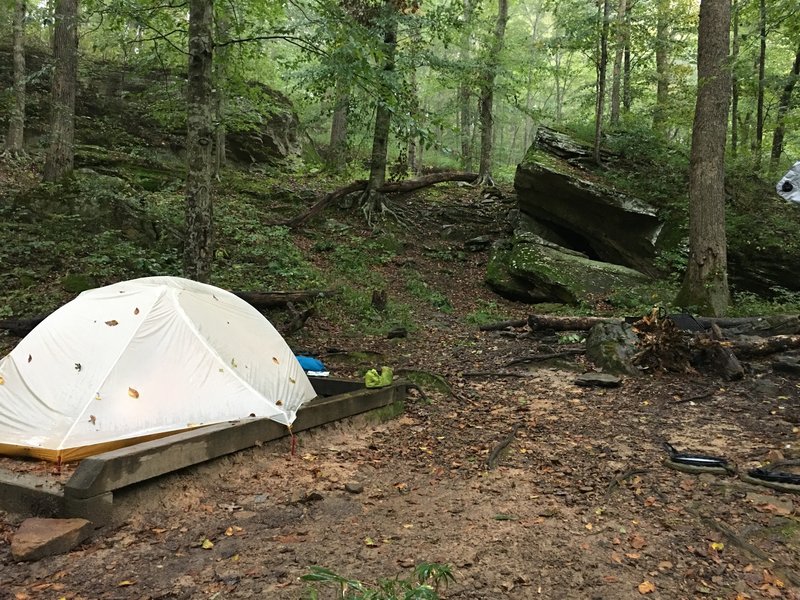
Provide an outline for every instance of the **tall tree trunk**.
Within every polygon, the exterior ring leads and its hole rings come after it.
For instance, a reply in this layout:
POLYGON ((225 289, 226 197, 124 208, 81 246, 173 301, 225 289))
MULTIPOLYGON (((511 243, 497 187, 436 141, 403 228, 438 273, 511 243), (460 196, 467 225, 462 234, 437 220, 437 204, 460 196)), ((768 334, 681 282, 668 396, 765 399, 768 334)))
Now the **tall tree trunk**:
POLYGON ((763 143, 764 117, 765 68, 766 56, 766 0, 759 0, 759 17, 760 47, 758 59, 758 86, 756 116, 756 133, 754 149, 754 156, 756 169, 760 168, 761 162, 761 151, 763 143))
POLYGON ((24 35, 24 25, 26 10, 26 0, 16 0, 13 21, 13 84, 12 89, 13 97, 9 117, 8 134, 6 140, 6 151, 13 155, 21 154, 24 149, 24 125, 25 119, 26 85, 24 35))
POLYGON ((624 52, 627 45, 626 24, 626 12, 627 0, 618 0, 616 20, 615 51, 615 56, 613 66, 612 91, 611 98, 611 125, 615 127, 618 126, 620 118, 620 108, 622 77, 622 72, 624 52))
POLYGON ((78 12, 78 0, 56 0, 54 16, 53 52, 55 64, 52 82, 52 106, 50 132, 50 143, 44 166, 44 180, 51 182, 57 181, 72 171, 74 164, 74 126, 75 98, 77 82, 78 12))
POLYGON ((334 104, 327 161, 330 167, 337 171, 343 170, 348 161, 347 143, 350 99, 350 88, 348 82, 341 76, 336 80, 334 104))
POLYGON ((626 44, 624 52, 623 95, 623 108, 626 113, 631 111, 632 103, 632 93, 631 78, 632 66, 630 46, 630 42, 631 2, 629 2, 626 7, 625 25, 626 29, 626 44))
MULTIPOLYGON (((383 209, 383 201, 378 189, 384 185, 386 176, 386 168, 391 120, 391 110, 385 99, 379 98, 377 104, 373 142, 370 164, 370 172, 366 189, 362 198, 362 204, 368 223, 372 221, 374 215, 381 213, 383 209)), ((384 36, 384 64, 383 68, 387 85, 395 67, 395 54, 397 42, 397 22, 394 14, 395 10, 394 0, 384 0, 383 4, 386 22, 384 36)), ((389 93, 387 88, 383 93, 389 93)))
MULTIPOLYGON (((465 69, 460 81, 458 90, 459 108, 459 124, 462 168, 467 171, 473 171, 472 134, 471 130, 474 119, 471 99, 473 95, 470 83, 465 69)), ((460 60, 464 65, 470 60, 472 41, 471 24, 474 7, 474 0, 463 0, 463 22, 465 30, 461 39, 460 60)))
POLYGON ((773 170, 777 168, 778 162, 783 151, 783 142, 785 134, 785 119, 790 107, 792 95, 800 73, 800 46, 798 46, 792 70, 783 89, 780 97, 776 121, 776 126, 773 135, 770 166, 773 170))
POLYGON ((190 0, 189 11, 188 101, 187 112, 187 156, 188 170, 186 184, 186 236, 184 258, 184 270, 188 278, 204 282, 209 280, 213 258, 213 211, 211 191, 211 183, 213 135, 212 110, 212 70, 213 54, 212 31, 213 0, 190 0))
POLYGON ((597 66, 597 88, 595 112, 595 129, 593 157, 596 164, 600 166, 600 152, 602 136, 602 125, 605 101, 606 80, 606 76, 608 57, 609 5, 609 0, 598 0, 598 10, 602 18, 599 45, 599 54, 597 66), (602 1, 602 10, 600 3, 602 1))
POLYGON ((676 303, 684 307, 695 307, 703 314, 718 316, 725 314, 729 301, 725 223, 724 161, 730 90, 730 66, 728 62, 731 16, 731 0, 702 0, 700 7, 697 68, 698 84, 691 148, 689 194, 690 249, 688 266, 676 303))
POLYGON ((733 29, 732 53, 731 60, 732 65, 731 78, 731 93, 732 97, 731 106, 731 146, 732 156, 736 157, 738 152, 739 138, 739 82, 735 67, 738 60, 740 48, 739 25, 739 7, 738 0, 733 0, 732 7, 733 29))
POLYGON ((499 56, 503 49, 506 25, 508 20, 508 0, 498 0, 498 14, 495 26, 491 52, 481 79, 480 113, 481 135, 481 146, 478 181, 483 184, 492 184, 491 170, 492 166, 493 138, 493 108, 495 75, 499 64, 499 56))
MULTIPOLYGON (((213 62, 214 90, 214 146, 213 177, 219 180, 221 171, 226 165, 226 125, 225 116, 228 87, 228 46, 220 46, 216 52, 216 58, 213 62)), ((222 10, 218 14, 216 20, 216 44, 222 44, 227 41, 229 25, 228 16, 225 12, 225 8, 221 6, 222 10)))
POLYGON ((668 113, 667 105, 669 101, 669 81, 670 77, 669 70, 670 28, 670 0, 659 0, 657 7, 656 46, 655 52, 656 60, 656 75, 657 79, 656 104, 653 115, 653 128, 663 133, 666 126, 666 117, 668 113))

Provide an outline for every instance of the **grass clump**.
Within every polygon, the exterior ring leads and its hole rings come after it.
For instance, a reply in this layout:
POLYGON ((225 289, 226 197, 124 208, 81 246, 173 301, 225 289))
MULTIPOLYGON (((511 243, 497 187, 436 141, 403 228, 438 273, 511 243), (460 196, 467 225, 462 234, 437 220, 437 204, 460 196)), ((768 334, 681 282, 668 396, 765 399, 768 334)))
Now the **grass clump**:
POLYGON ((403 578, 398 577, 380 579, 374 585, 339 575, 329 569, 318 566, 312 566, 308 574, 301 576, 302 580, 316 585, 308 591, 307 599, 318 600, 323 597, 320 593, 320 587, 334 588, 334 598, 341 600, 439 600, 439 590, 455 579, 449 566, 435 563, 421 563, 415 567, 412 577, 403 578))

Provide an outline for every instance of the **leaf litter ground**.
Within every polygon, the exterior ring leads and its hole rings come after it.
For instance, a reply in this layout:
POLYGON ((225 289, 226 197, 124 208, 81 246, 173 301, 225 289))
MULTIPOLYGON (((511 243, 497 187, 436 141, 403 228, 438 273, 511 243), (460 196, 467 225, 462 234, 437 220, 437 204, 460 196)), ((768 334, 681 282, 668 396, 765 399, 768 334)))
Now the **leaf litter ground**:
MULTIPOLYGON (((746 470, 778 454, 796 458, 799 379, 770 371, 769 363, 751 363, 745 380, 733 384, 697 375, 654 375, 627 379, 616 389, 581 388, 573 384, 576 374, 592 368, 582 358, 508 366, 513 359, 563 349, 556 338, 533 338, 527 331, 481 332, 464 317, 493 302, 506 318, 524 318, 532 308, 498 299, 482 284, 487 253, 466 253, 455 265, 446 255, 461 244, 442 236, 448 213, 422 207, 418 196, 398 204, 416 223, 400 254, 379 267, 390 299, 413 304, 414 319, 423 326, 401 340, 360 334, 343 324, 332 303, 322 308, 289 343, 318 353, 335 376, 355 376, 368 366, 437 373, 451 385, 450 393, 423 386, 427 400, 412 390, 404 415, 383 424, 356 419, 300 435, 296 456, 290 456, 288 441, 257 447, 117 493, 115 522, 71 553, 30 564, 14 564, 8 549, 19 515, 0 516, 0 596, 12 598, 112 599, 117 598, 304 598, 309 588, 297 578, 315 564, 364 581, 407 574, 421 561, 452 564, 457 581, 442 592, 445 598, 588 598, 800 598, 800 526, 798 497, 716 475, 690 475, 664 467, 663 440, 681 449, 721 455, 746 470), (409 268, 446 296, 453 308, 448 314, 410 295, 403 277, 409 268), (509 442, 489 469, 486 462, 502 442, 509 442), (363 352, 360 363, 341 350, 363 352)), ((472 192, 453 192, 457 211, 477 203, 472 192)), ((299 243, 313 244, 306 230, 299 243)))

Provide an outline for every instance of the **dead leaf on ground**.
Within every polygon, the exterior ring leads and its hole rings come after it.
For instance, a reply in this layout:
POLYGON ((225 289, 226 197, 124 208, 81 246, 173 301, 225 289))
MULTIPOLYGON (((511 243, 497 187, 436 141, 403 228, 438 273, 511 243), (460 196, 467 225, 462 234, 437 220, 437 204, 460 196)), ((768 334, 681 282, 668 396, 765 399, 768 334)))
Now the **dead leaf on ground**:
POLYGON ((639 593, 645 595, 654 592, 656 588, 652 582, 646 580, 639 584, 638 589, 639 593))
POLYGON ((637 534, 633 534, 629 540, 631 547, 638 550, 643 548, 647 545, 647 541, 641 536, 637 534))

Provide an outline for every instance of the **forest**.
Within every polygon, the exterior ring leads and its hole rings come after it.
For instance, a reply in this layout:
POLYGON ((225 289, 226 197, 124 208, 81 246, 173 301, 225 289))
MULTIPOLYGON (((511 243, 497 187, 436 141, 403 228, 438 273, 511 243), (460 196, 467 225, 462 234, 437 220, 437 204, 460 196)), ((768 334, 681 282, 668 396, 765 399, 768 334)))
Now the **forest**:
MULTIPOLYGON (((114 492, 111 521, 61 554, 29 560, 15 544, 25 515, 0 510, 0 589, 20 599, 189 598, 493 599, 498 598, 800 598, 800 316, 800 208, 792 193, 800 184, 800 12, 791 0, 0 0, 0 357, 0 386, 12 389, 14 356, 34 327, 81 294, 137 278, 179 276, 229 291, 268 318, 295 354, 318 358, 333 378, 367 383, 372 370, 409 387, 400 413, 363 415, 261 444, 114 492)), ((63 486, 81 465, 0 456, 0 509, 7 473, 63 486)), ((88 371, 87 361, 70 362, 69 376, 88 371)), ((20 420, 0 403, 0 424, 20 420)), ((135 385, 122 391, 125 402, 140 399, 135 385)))

